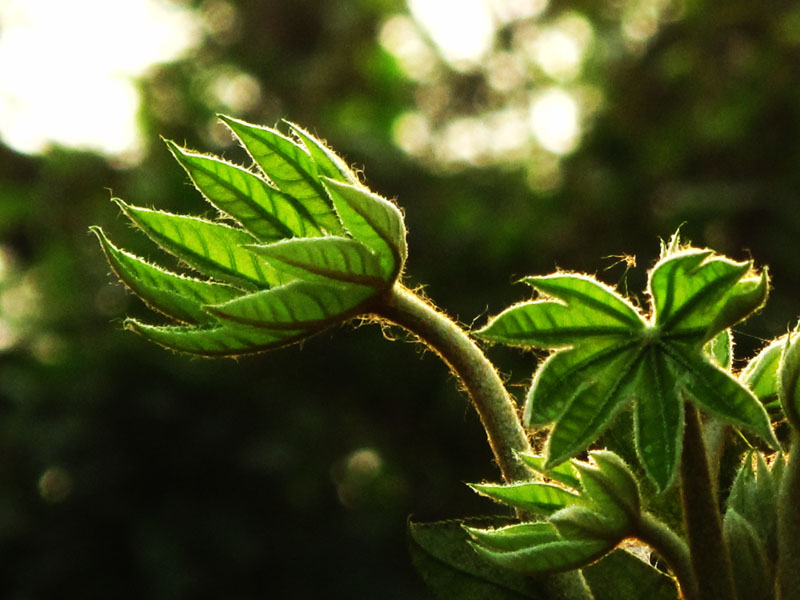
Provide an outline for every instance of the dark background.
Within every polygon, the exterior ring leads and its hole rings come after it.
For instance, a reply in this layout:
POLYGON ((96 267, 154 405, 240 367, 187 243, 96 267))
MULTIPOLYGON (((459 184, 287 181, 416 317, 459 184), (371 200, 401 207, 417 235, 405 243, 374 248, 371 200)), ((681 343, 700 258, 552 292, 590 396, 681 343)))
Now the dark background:
MULTIPOLYGON (((639 263, 624 279, 632 292, 643 289, 646 269, 658 256, 658 242, 679 228, 695 243, 769 267, 774 288, 767 309, 737 330, 737 356, 744 357, 795 322, 800 288, 800 4, 786 1, 664 2, 637 0, 553 2, 541 15, 501 27, 495 47, 513 54, 516 28, 549 25, 573 10, 592 24, 593 37, 581 73, 563 85, 568 89, 590 88, 601 100, 585 120, 578 148, 560 159, 531 143, 515 156, 483 158, 470 165, 437 160, 435 150, 411 157, 395 145, 392 125, 406 111, 423 110, 432 85, 445 99, 430 118, 434 126, 516 103, 518 97, 559 83, 531 65, 519 92, 492 89, 482 69, 461 72, 441 62, 429 81, 413 81, 378 40, 383 23, 408 9, 395 0, 241 1, 226 5, 236 11, 234 26, 213 35, 188 59, 156 67, 139 83, 145 101, 139 118, 151 145, 141 165, 121 170, 101 156, 56 147, 42 156, 23 156, 0 144, 0 241, 8 266, 0 280, 0 320, 15 331, 15 342, 0 353, 0 597, 19 600, 59 598, 426 598, 406 554, 406 518, 435 519, 493 512, 462 483, 499 478, 478 421, 442 363, 409 343, 388 343, 376 326, 336 328, 288 350, 240 360, 203 360, 171 354, 120 329, 124 315, 154 318, 114 280, 87 226, 99 223, 118 243, 143 256, 156 251, 118 215, 107 190, 131 203, 196 214, 210 213, 159 140, 160 135, 238 160, 241 152, 208 132, 214 113, 231 111, 201 92, 203 78, 223 64, 251 75, 261 84, 260 100, 236 117, 271 125, 286 117, 316 132, 364 172, 372 189, 399 200, 410 230, 407 284, 424 283, 435 302, 466 324, 477 323, 530 293, 514 281, 522 275, 564 269, 594 273, 611 285, 622 281, 625 268, 612 255, 633 255, 639 263), (625 33, 638 16, 656 14, 652 35, 637 41, 625 33)), ((489 352, 521 397, 536 357, 494 347, 489 352)))

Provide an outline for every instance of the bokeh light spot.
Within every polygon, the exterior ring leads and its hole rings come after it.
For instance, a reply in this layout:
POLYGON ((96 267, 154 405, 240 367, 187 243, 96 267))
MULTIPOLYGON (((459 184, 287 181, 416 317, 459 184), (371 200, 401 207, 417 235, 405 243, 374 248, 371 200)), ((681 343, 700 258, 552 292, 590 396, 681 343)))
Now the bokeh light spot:
POLYGON ((176 4, 150 0, 129 0, 125 2, 109 2, 105 0, 72 0, 68 2, 54 2, 50 0, 4 0, 0 5, 0 74, 0 136, 8 146, 25 153, 42 153, 52 145, 97 151, 131 164, 137 162, 143 146, 136 121, 139 99, 134 80, 155 63, 176 59, 200 41, 199 19, 191 11, 176 4))
POLYGON ((564 90, 556 88, 542 93, 534 97, 530 106, 530 126, 534 135, 543 148, 555 154, 566 154, 576 147, 580 132, 579 113, 578 106, 574 98, 564 90))

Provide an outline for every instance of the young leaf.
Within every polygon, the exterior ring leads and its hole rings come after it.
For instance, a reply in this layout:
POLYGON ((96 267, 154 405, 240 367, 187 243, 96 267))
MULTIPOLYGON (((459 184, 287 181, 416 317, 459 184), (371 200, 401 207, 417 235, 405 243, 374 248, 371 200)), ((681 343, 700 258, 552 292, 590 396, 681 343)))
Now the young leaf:
POLYGON ((304 129, 296 124, 288 121, 284 121, 290 126, 292 132, 303 144, 315 163, 320 175, 333 179, 353 184, 359 184, 358 178, 348 166, 343 159, 332 150, 321 140, 314 136, 304 129))
POLYGON ((519 455, 519 458, 527 465, 551 479, 578 491, 582 489, 582 485, 576 469, 571 461, 564 462, 551 469, 545 469, 546 457, 538 455, 524 453, 519 455))
POLYGON ((757 354, 742 371, 739 376, 740 381, 750 389, 765 406, 771 406, 778 399, 778 368, 786 341, 787 334, 774 340, 757 354))
POLYGON ((605 557, 600 561, 586 567, 582 571, 592 591, 595 600, 678 600, 677 590, 673 579, 644 561, 624 550, 617 549, 605 557))
POLYGON ((175 158, 185 169, 193 182, 210 204, 236 220, 259 241, 268 242, 291 237, 309 237, 322 235, 320 228, 306 208, 292 197, 280 191, 255 174, 241 167, 230 164, 218 158, 190 152, 170 141, 165 141, 175 158))
POLYGON ((272 329, 322 328, 351 316, 357 307, 374 295, 375 289, 359 285, 345 286, 318 282, 295 280, 286 285, 241 296, 226 303, 207 307, 208 311, 219 318, 233 321, 237 323, 272 329))
POLYGON ((644 328, 645 323, 631 305, 606 286, 589 277, 573 274, 557 274, 543 277, 527 277, 522 280, 550 298, 544 300, 522 303, 508 309, 492 319, 485 327, 475 333, 477 337, 490 341, 529 347, 554 348, 570 346, 591 337, 600 338, 611 335, 629 335, 631 330, 644 328))
POLYGON ((535 482, 504 485, 490 484, 469 484, 475 491, 496 501, 533 514, 548 515, 568 506, 583 502, 581 497, 555 485, 535 482))
POLYGON ((353 185, 326 178, 321 178, 334 204, 337 213, 343 225, 351 235, 376 253, 380 262, 382 274, 386 280, 393 279, 400 273, 407 256, 406 235, 402 214, 395 204, 377 195, 360 185, 353 185))
POLYGON ((681 249, 672 242, 649 276, 650 315, 647 321, 624 298, 588 277, 566 274, 526 280, 547 297, 509 308, 476 334, 485 339, 526 347, 557 349, 538 369, 529 392, 523 414, 526 426, 554 423, 547 445, 547 467, 554 466, 588 447, 607 428, 613 416, 629 401, 635 401, 634 422, 639 460, 660 491, 674 482, 682 445, 683 403, 686 398, 734 425, 749 429, 773 444, 777 444, 765 411, 755 397, 732 377, 710 363, 702 346, 762 305, 767 291, 766 274, 754 275, 750 263, 737 263, 703 249, 681 249))
POLYGON ((382 277, 379 263, 375 254, 359 242, 348 238, 326 236, 320 238, 294 239, 282 241, 267 245, 250 247, 252 251, 262 257, 280 272, 288 273, 297 278, 328 283, 332 281, 368 286, 378 289, 386 287, 387 283, 382 277))
POLYGON ((343 230, 319 178, 320 174, 310 154, 301 146, 276 130, 251 124, 226 116, 220 115, 220 119, 230 128, 262 171, 279 190, 296 199, 306 210, 327 235, 341 235, 343 230))
MULTIPOLYGON (((569 573, 550 575, 540 575, 534 578, 511 572, 490 561, 484 560, 470 547, 468 535, 462 526, 466 524, 456 521, 419 524, 409 523, 409 541, 412 559, 415 567, 437 598, 447 599, 456 598, 467 600, 551 600, 556 597, 562 600, 590 600, 592 597, 579 574, 569 573)), ((496 523, 492 522, 470 520, 467 525, 487 527, 496 523)))
POLYGON ((620 542, 625 533, 627 522, 621 524, 608 519, 606 515, 588 507, 579 505, 574 505, 558 511, 549 517, 548 521, 554 525, 562 538, 570 540, 606 540, 608 544, 614 546, 620 542))
POLYGON ((583 497, 591 500, 606 522, 618 528, 626 528, 634 519, 638 519, 640 512, 640 498, 638 485, 631 472, 621 459, 613 453, 608 451, 594 451, 589 454, 596 463, 596 467, 580 462, 576 462, 576 468, 580 473, 584 491, 583 497))
POLYGON ((227 325, 205 327, 199 326, 158 326, 145 324, 129 318, 125 324, 127 328, 132 330, 149 340, 172 350, 209 357, 216 356, 233 356, 261 352, 290 344, 307 335, 307 331, 297 330, 287 330, 273 331, 262 329, 244 328, 227 325))
POLYGON ((785 415, 795 430, 800 430, 800 386, 798 382, 800 378, 800 334, 800 327, 796 329, 788 335, 781 357, 778 372, 779 376, 778 383, 778 394, 785 415))
POLYGON ((723 523, 723 531, 727 545, 730 550, 735 586, 739 598, 750 600, 768 600, 773 597, 773 580, 771 576, 765 549, 762 540, 751 524, 733 509, 727 511, 723 523))
POLYGON ((496 551, 473 544, 475 551, 480 555, 506 569, 519 573, 530 575, 559 572, 580 568, 597 560, 612 549, 607 541, 601 540, 566 540, 561 539, 512 552, 496 551))
POLYGON ((215 319, 202 307, 207 304, 223 303, 241 294, 239 290, 223 284, 199 280, 172 273, 119 249, 111 243, 99 227, 92 227, 91 230, 97 235, 109 263, 116 274, 130 289, 152 308, 178 321, 189 323, 210 323, 215 319))
POLYGON ((560 535, 554 526, 548 522, 526 522, 498 528, 487 529, 464 526, 465 531, 469 534, 472 539, 489 548, 502 551, 513 551, 558 540, 560 535))
POLYGON ((707 343, 704 347, 707 355, 711 358, 721 367, 726 370, 730 369, 733 358, 733 340, 730 329, 725 329, 718 334, 707 343))
POLYGON ((239 229, 193 217, 173 214, 128 205, 117 199, 117 203, 130 220, 163 249, 181 259, 201 273, 247 290, 263 289, 282 283, 282 278, 273 268, 245 247, 258 242, 251 235, 239 229))

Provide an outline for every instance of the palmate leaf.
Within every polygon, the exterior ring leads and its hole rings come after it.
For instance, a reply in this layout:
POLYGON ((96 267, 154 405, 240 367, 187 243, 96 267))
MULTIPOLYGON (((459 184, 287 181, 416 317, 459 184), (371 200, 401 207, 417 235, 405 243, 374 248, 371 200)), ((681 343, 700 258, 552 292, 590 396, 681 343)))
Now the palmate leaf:
POLYGON ((683 403, 686 399, 733 425, 751 430, 769 443, 776 443, 766 412, 754 396, 716 362, 728 360, 729 354, 717 347, 712 360, 702 347, 763 304, 768 289, 766 273, 756 274, 749 263, 738 263, 705 250, 690 248, 666 253, 651 271, 648 286, 651 310, 647 318, 610 288, 587 276, 565 273, 523 279, 540 293, 540 298, 513 306, 489 321, 476 335, 487 340, 525 347, 556 349, 537 371, 527 397, 523 415, 528 427, 554 423, 548 439, 546 468, 552 468, 588 447, 608 426, 617 411, 634 401, 634 431, 639 461, 660 490, 666 489, 675 478, 682 445, 683 403))
POLYGON ((296 141, 275 130, 222 116, 262 173, 255 172, 216 157, 195 153, 166 140, 167 146, 206 200, 219 211, 221 219, 216 221, 133 206, 114 199, 127 217, 162 249, 196 272, 197 277, 177 274, 113 246, 100 229, 94 229, 111 266, 120 279, 149 306, 172 319, 167 325, 150 325, 130 320, 128 328, 159 344, 183 352, 211 356, 258 352, 297 341, 322 329, 374 310, 372 303, 399 278, 406 256, 405 228, 400 210, 392 203, 369 191, 339 156, 313 135, 296 125, 289 124, 296 141))

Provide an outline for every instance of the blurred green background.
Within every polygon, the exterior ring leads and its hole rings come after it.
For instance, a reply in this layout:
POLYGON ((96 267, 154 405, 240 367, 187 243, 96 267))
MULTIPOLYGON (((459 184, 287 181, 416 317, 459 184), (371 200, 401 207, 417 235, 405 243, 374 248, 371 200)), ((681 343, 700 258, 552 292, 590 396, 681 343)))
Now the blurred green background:
MULTIPOLYGON (((403 206, 409 228, 408 284, 422 284, 440 306, 469 326, 530 294, 515 279, 557 268, 595 273, 604 281, 640 291, 661 239, 678 229, 697 244, 769 267, 774 287, 768 308, 736 331, 738 356, 743 358, 794 323, 800 303, 800 3, 790 1, 616 0, 352 0, 115 2, 0 0, 0 596, 7 599, 92 598, 428 598, 407 557, 405 530, 407 516, 428 520, 493 512, 462 483, 499 477, 475 414, 437 357, 407 343, 388 343, 374 325, 334 329, 291 349, 239 360, 208 361, 174 355, 121 330, 124 315, 157 320, 114 280, 87 226, 101 224, 115 242, 141 255, 158 257, 152 245, 128 226, 108 200, 112 194, 132 203, 192 214, 211 214, 157 136, 241 161, 243 155, 213 117, 220 112, 272 126, 285 117, 317 133, 364 172, 370 186, 403 206), (147 61, 115 78, 121 100, 94 90, 89 67, 122 51, 147 61), (27 9, 48 13, 52 28, 43 36, 19 25, 27 9), (162 6, 136 27, 127 9, 143 4, 162 6), (156 52, 163 37, 182 41, 178 48, 156 52), (639 263, 626 273, 625 255, 639 263)), ((521 398, 537 358, 494 347, 489 351, 521 398)))

